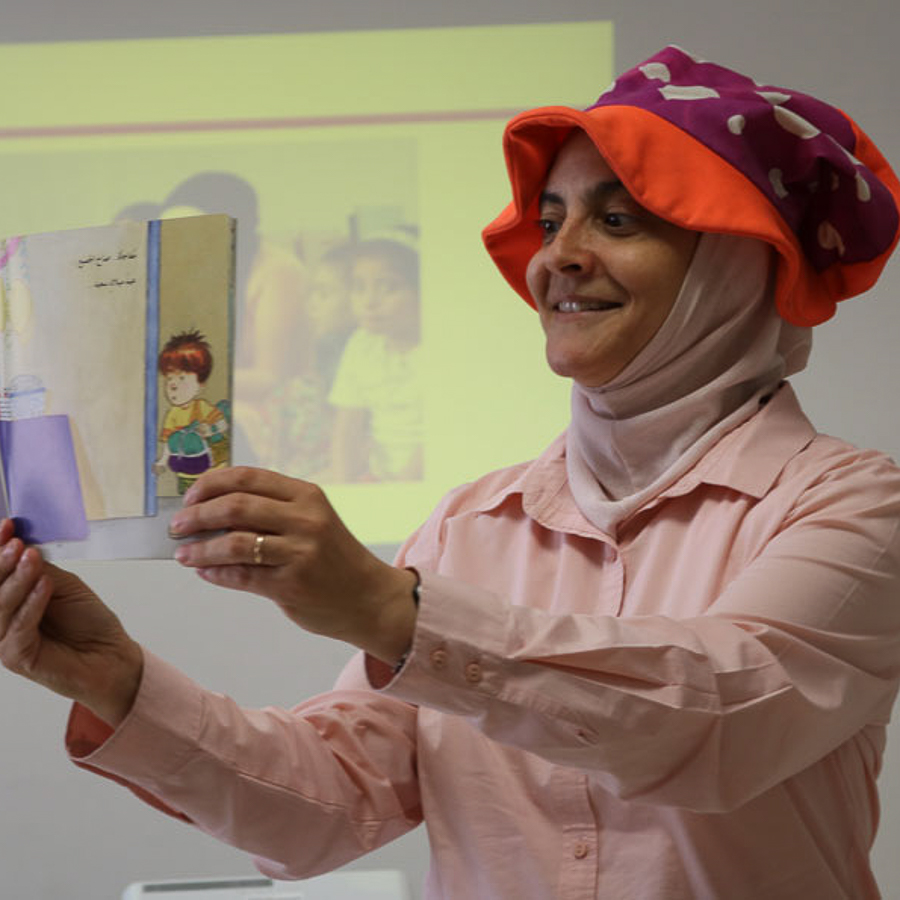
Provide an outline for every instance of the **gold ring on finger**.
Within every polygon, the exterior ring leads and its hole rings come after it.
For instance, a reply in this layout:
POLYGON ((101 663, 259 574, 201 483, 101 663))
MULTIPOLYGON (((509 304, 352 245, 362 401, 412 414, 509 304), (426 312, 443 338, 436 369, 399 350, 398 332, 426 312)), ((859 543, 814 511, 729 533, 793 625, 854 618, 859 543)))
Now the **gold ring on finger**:
POLYGON ((257 534, 254 541, 253 548, 253 563, 258 566, 263 564, 263 547, 265 539, 265 535, 257 534))

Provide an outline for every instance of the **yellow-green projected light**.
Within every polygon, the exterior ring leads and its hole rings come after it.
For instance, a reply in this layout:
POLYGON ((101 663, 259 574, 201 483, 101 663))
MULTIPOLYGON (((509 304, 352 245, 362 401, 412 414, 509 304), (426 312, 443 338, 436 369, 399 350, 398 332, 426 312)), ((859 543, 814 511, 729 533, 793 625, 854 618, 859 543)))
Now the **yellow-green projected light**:
POLYGON ((18 86, 0 100, 1 234, 37 232, 194 211, 226 212, 239 220, 238 303, 235 400, 237 459, 321 481, 351 529, 368 544, 395 544, 416 528, 447 489, 493 468, 532 457, 565 426, 568 386, 547 371, 537 319, 496 274, 480 244, 480 230, 508 200, 499 136, 507 119, 522 108, 555 103, 586 106, 612 77, 612 26, 608 23, 582 23, 194 39, 7 45, 0 48, 0 78, 18 86))

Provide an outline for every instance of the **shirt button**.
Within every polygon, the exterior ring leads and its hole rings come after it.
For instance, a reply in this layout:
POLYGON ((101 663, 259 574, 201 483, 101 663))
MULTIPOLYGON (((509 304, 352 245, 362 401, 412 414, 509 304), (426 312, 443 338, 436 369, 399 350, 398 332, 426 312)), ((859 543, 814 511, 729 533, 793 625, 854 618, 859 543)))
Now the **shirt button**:
POLYGON ((446 650, 442 649, 436 649, 431 652, 430 657, 433 668, 438 669, 442 669, 447 665, 448 657, 446 650))
POLYGON ((473 684, 479 682, 482 677, 482 671, 480 665, 475 662, 470 662, 465 668, 465 677, 468 682, 473 684))
POLYGON ((573 856, 577 859, 583 859, 589 854, 589 848, 587 844, 582 842, 577 842, 573 848, 573 856))

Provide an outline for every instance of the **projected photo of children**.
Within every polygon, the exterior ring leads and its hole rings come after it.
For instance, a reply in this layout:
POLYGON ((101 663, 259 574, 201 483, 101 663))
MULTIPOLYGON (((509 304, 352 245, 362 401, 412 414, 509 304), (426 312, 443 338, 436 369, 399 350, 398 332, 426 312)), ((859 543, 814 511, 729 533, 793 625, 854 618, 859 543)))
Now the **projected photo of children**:
POLYGON ((233 462, 258 465, 325 484, 414 481, 423 479, 422 379, 419 372, 420 316, 418 228, 415 222, 415 180, 407 177, 415 165, 415 144, 410 141, 301 143, 283 149, 216 151, 221 168, 184 172, 161 191, 159 201, 147 192, 119 210, 115 218, 166 218, 224 212, 237 219, 236 309, 233 426, 233 462))
POLYGON ((305 295, 306 337, 303 343, 307 364, 278 385, 265 402, 244 416, 254 422, 256 456, 261 463, 288 473, 326 483, 420 480, 423 475, 422 385, 419 368, 420 322, 418 231, 412 226, 389 227, 362 238, 354 220, 349 228, 355 237, 329 247, 310 262, 308 290, 305 295))
POLYGON ((331 458, 332 479, 338 482, 376 480, 416 480, 422 478, 423 402, 420 363, 420 323, 419 256, 416 230, 400 227, 358 242, 353 249, 349 296, 356 327, 343 350, 327 400, 335 409, 331 458))

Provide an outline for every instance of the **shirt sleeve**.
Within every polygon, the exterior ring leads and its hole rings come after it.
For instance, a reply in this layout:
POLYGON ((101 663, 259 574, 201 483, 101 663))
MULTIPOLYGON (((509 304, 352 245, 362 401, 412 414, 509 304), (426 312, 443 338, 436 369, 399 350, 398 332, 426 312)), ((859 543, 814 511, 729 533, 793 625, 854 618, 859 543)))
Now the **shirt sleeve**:
POLYGON ((415 711, 410 705, 367 689, 359 661, 351 663, 334 692, 312 699, 290 711, 276 709, 246 710, 224 696, 206 691, 175 669, 146 651, 144 677, 133 709, 117 730, 111 729, 78 704, 73 708, 66 736, 67 748, 75 763, 124 784, 146 802, 254 856, 259 870, 274 878, 309 877, 333 869, 405 833, 421 821, 415 759, 415 711))
POLYGON ((704 615, 688 618, 557 615, 511 603, 510 599, 435 573, 442 527, 439 516, 403 549, 398 563, 417 566, 422 577, 420 606, 412 650, 401 673, 395 678, 369 659, 369 681, 394 697, 466 718, 490 738, 535 753, 553 763, 590 770, 607 790, 620 797, 708 812, 732 810, 821 759, 870 724, 886 725, 900 673, 900 472, 880 455, 860 466, 848 465, 826 473, 805 489, 760 554, 721 592, 704 615))

